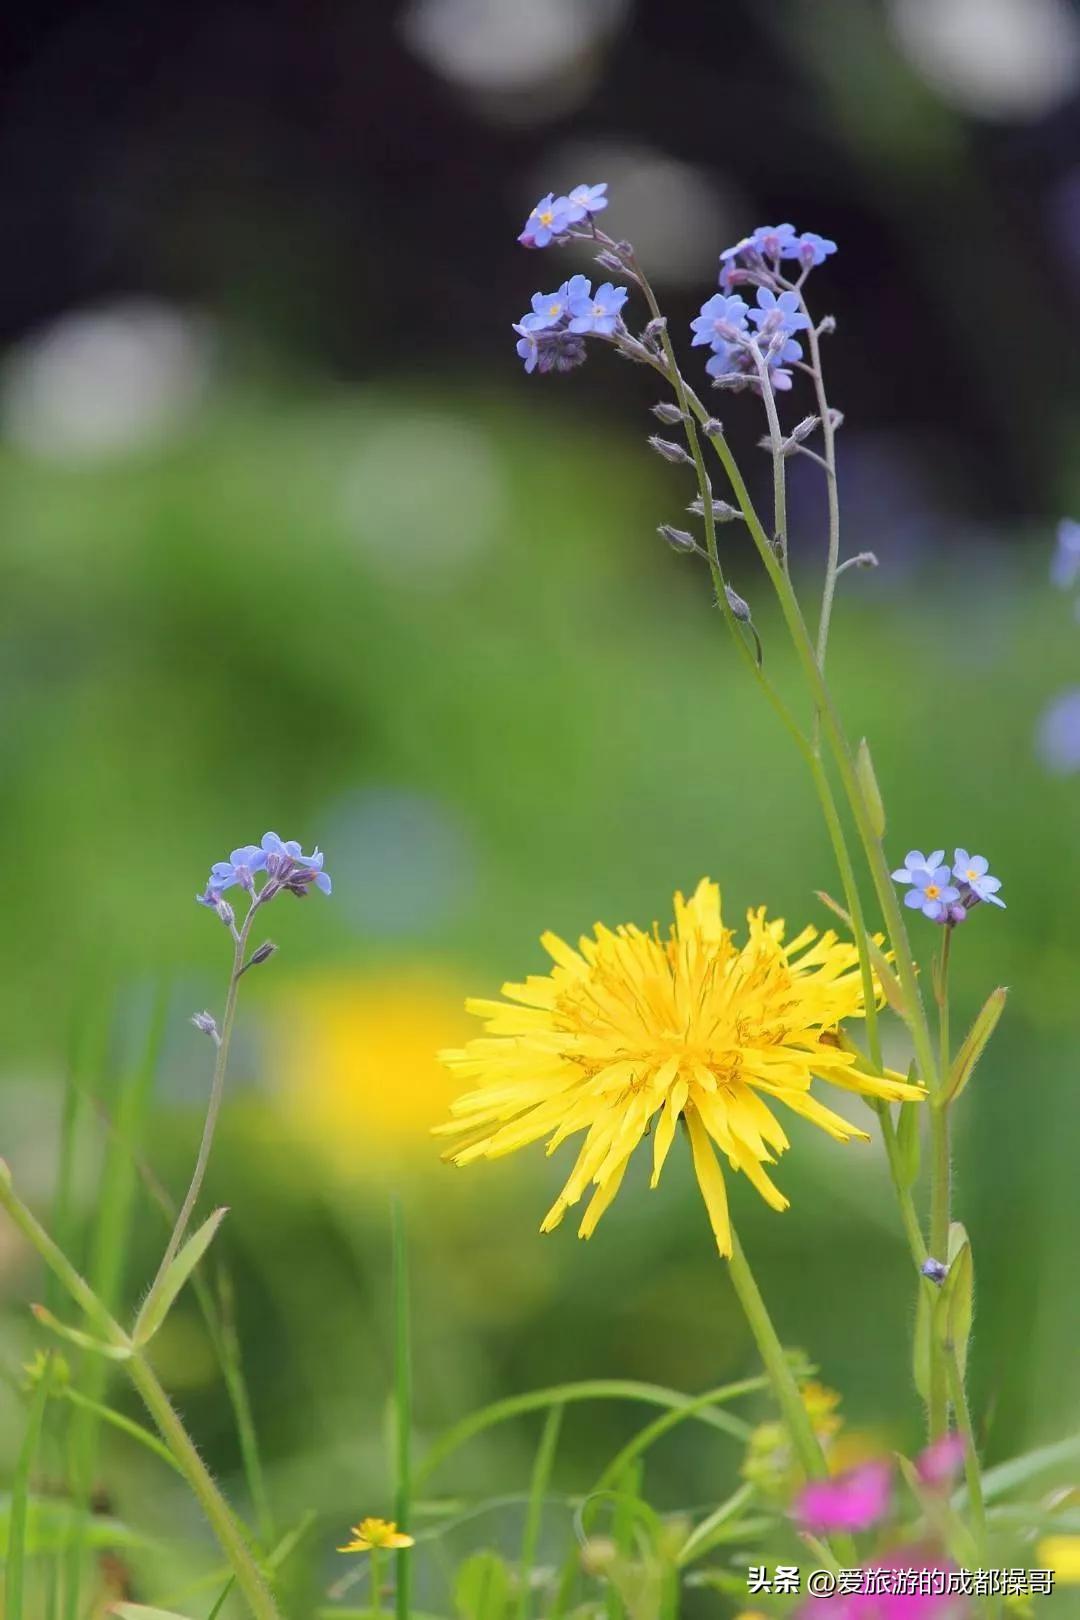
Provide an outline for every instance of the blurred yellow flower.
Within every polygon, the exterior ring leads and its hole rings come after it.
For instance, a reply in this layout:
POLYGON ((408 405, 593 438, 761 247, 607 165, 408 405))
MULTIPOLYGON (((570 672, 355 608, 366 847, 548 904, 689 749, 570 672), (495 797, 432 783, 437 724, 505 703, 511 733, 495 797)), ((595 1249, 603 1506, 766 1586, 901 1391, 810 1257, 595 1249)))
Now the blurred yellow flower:
POLYGON ((398 1530, 395 1522, 368 1516, 350 1530, 353 1540, 336 1550, 343 1553, 368 1552, 375 1550, 408 1548, 415 1544, 414 1538, 398 1530))
MULTIPOLYGON (((772 1420, 756 1425, 750 1436, 740 1472, 742 1477, 767 1494, 785 1499, 791 1496, 803 1481, 804 1475, 797 1461, 787 1426, 780 1420, 772 1420)), ((799 1392, 814 1430, 831 1469, 833 1443, 844 1425, 838 1409, 842 1398, 840 1394, 813 1380, 807 1380, 799 1385, 799 1392)))
POLYGON ((447 1077, 434 1052, 451 1031, 468 1032, 460 985, 431 971, 418 969, 388 977, 337 978, 298 986, 285 994, 269 1057, 276 1074, 277 1096, 291 1133, 354 1171, 361 1148, 371 1154, 366 1170, 381 1164, 393 1167, 410 1156, 427 1161, 432 1126, 445 1115, 449 1089, 447 1077))
POLYGON ((1054 1570, 1057 1584, 1066 1585, 1080 1584, 1080 1535, 1058 1535, 1044 1538, 1037 1543, 1036 1554, 1039 1568, 1054 1570))
POLYGON ((689 901, 675 895, 675 921, 667 939, 626 924, 612 931, 600 924, 575 950, 550 932, 541 940, 555 964, 549 974, 502 986, 505 1001, 471 1000, 467 1009, 486 1020, 487 1036, 440 1054, 452 1071, 474 1087, 452 1105, 453 1120, 439 1129, 463 1139, 445 1155, 458 1165, 505 1154, 546 1136, 550 1153, 574 1132, 587 1132, 571 1175, 540 1229, 552 1230, 592 1183, 596 1187, 578 1232, 588 1238, 616 1194, 632 1154, 648 1130, 653 1132, 653 1187, 657 1184, 680 1118, 687 1129, 694 1168, 720 1254, 732 1251, 725 1183, 713 1144, 775 1210, 789 1203, 762 1168, 788 1147, 788 1138, 764 1098, 783 1103, 842 1142, 864 1134, 809 1094, 815 1076, 857 1093, 892 1100, 923 1097, 898 1075, 880 1079, 834 1042, 840 1021, 865 1015, 856 947, 809 927, 785 945, 783 921, 766 921, 764 907, 748 914, 749 940, 740 948, 722 922, 718 887, 703 879, 689 901))

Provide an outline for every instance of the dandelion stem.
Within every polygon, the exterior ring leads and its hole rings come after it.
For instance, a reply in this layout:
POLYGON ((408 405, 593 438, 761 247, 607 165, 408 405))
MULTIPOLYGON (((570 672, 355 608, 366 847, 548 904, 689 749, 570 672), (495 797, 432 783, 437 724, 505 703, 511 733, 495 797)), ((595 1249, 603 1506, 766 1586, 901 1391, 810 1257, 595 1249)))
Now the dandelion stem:
POLYGON ((234 957, 217 1045, 209 1098, 202 1136, 192 1178, 143 1308, 147 1312, 161 1288, 164 1278, 181 1245, 201 1190, 209 1160, 223 1097, 240 981, 245 965, 244 959, 250 930, 257 908, 257 900, 253 902, 235 939, 234 957))
POLYGON ((808 1479, 826 1478, 827 1467, 822 1449, 801 1396, 786 1353, 780 1341, 737 1235, 733 1230, 729 1271, 732 1282, 768 1374, 801 1467, 808 1479))

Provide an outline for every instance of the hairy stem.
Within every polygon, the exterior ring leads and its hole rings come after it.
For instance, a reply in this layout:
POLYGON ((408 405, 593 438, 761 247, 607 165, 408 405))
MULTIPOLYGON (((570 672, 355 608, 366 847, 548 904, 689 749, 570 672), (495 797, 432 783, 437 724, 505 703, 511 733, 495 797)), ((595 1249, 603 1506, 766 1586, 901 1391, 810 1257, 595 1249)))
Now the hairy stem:
MULTIPOLYGON (((951 1194, 950 1115, 946 1083, 950 1060, 949 1011, 949 971, 952 927, 945 924, 937 974, 936 995, 938 1001, 941 1082, 930 1102, 931 1167, 930 1251, 934 1258, 946 1262, 949 1237, 951 1194)), ((948 1351, 939 1333, 931 1335, 931 1362, 929 1426, 931 1440, 939 1438, 947 1431, 949 1392, 947 1365, 948 1351)))

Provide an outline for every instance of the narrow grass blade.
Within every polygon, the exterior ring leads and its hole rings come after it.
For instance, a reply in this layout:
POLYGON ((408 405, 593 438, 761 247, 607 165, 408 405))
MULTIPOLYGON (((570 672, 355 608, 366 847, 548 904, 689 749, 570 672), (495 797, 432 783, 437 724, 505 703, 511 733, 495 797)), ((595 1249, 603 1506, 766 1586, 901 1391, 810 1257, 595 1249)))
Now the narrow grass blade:
POLYGON ((23 1440, 17 1460, 12 1484, 4 1614, 6 1620, 23 1620, 28 1515, 29 1511, 30 1480, 40 1441, 51 1376, 48 1366, 34 1389, 23 1440))
POLYGON ((709 1393, 709 1397, 691 1397, 663 1386, 632 1380, 596 1379, 566 1383, 505 1398, 466 1416, 442 1435, 419 1462, 414 1471, 414 1487, 425 1483, 438 1468, 464 1444, 486 1430, 508 1420, 556 1404, 567 1404, 590 1400, 623 1400, 676 1410, 693 1407, 693 1420, 745 1441, 751 1432, 750 1425, 731 1414, 715 1408, 753 1388, 762 1387, 759 1380, 724 1386, 709 1393))
POLYGON ((532 1606, 531 1574, 535 1563, 542 1524, 544 1500, 549 1487, 565 1407, 561 1403, 550 1406, 547 1413, 533 1466, 522 1546, 520 1580, 521 1589, 518 1610, 519 1620, 529 1620, 532 1606))

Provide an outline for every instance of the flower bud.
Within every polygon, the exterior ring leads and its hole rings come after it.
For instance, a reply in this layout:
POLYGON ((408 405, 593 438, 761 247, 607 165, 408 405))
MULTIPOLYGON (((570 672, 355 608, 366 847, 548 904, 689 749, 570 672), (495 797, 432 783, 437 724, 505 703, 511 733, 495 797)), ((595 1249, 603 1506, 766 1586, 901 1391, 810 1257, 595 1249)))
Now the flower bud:
POLYGON ((687 531, 675 527, 669 524, 664 523, 658 526, 658 532, 673 549, 682 552, 693 552, 698 549, 694 536, 687 531))
POLYGON ((750 623, 752 615, 748 603, 729 586, 725 586, 725 593, 728 605, 735 618, 745 623, 750 623))
POLYGON ((254 951, 247 965, 252 966, 259 965, 267 960, 279 949, 273 941, 266 941, 254 951))
POLYGON ((650 447, 666 461, 673 464, 691 463, 692 459, 681 445, 669 440, 664 439, 656 435, 651 435, 648 440, 650 447))
POLYGON ((220 1039, 215 1017, 208 1011, 202 1011, 192 1016, 190 1021, 196 1029, 212 1038, 216 1042, 220 1039))
POLYGON ((661 422, 670 425, 688 420, 686 414, 675 404, 665 401, 660 401, 650 408, 652 412, 661 422))
POLYGON ((215 908, 220 920, 227 928, 231 928, 234 924, 235 920, 235 914, 231 905, 228 901, 219 898, 216 904, 215 908))
POLYGON ((625 267, 622 261, 609 250, 605 249, 595 255, 595 262, 605 269, 620 273, 625 273, 625 267))
POLYGON ((948 1275, 948 1266, 940 1260, 929 1257, 922 1265, 920 1269, 922 1275, 939 1286, 943 1284, 948 1275))
POLYGON ((709 438, 718 437, 723 435, 723 427, 721 422, 717 419, 710 417, 702 424, 702 432, 709 438))
MULTIPOLYGON (((739 509, 722 500, 713 499, 711 503, 712 515, 715 522, 729 522, 743 517, 739 509)), ((695 516, 704 516, 704 505, 702 499, 699 495, 688 505, 687 510, 695 516)))

